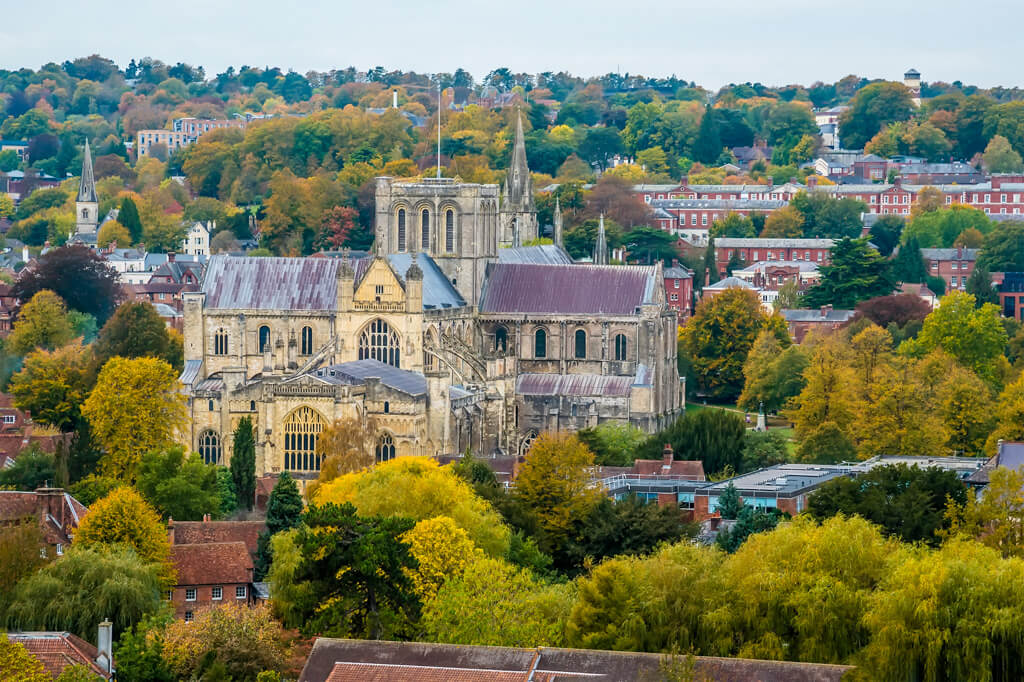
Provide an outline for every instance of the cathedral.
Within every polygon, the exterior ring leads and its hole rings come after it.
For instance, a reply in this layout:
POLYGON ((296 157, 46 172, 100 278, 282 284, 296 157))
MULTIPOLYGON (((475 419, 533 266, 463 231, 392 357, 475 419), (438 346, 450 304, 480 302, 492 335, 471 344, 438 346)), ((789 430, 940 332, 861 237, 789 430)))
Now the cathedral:
POLYGON ((288 471, 301 481, 316 477, 320 464, 316 451, 317 434, 336 419, 355 418, 376 427, 378 461, 406 455, 441 455, 472 451, 479 457, 524 453, 538 433, 548 430, 576 430, 608 421, 630 423, 650 433, 671 421, 682 410, 682 391, 676 365, 676 316, 666 304, 661 266, 608 266, 607 249, 599 238, 593 264, 575 264, 561 246, 561 214, 556 209, 553 244, 536 245, 539 233, 521 121, 517 120, 513 154, 504 186, 466 183, 451 178, 377 179, 374 253, 321 254, 305 258, 211 257, 200 291, 184 294, 185 369, 181 377, 189 398, 188 440, 207 462, 229 463, 232 432, 244 416, 257 426, 257 475, 288 471))

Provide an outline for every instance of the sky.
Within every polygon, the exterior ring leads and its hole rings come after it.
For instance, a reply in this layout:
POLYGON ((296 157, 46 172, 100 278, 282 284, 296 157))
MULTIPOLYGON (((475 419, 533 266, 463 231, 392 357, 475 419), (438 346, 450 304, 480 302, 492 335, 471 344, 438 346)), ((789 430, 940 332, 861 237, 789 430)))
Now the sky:
POLYGON ((1024 85, 1015 49, 1019 42, 1019 0, 989 0, 975 4, 952 0, 862 0, 844 3, 753 0, 603 0, 434 1, 269 0, 177 2, 145 0, 50 0, 46 1, 0 0, 0 68, 36 68, 45 63, 98 53, 124 66, 130 59, 148 56, 173 64, 180 61, 205 67, 208 78, 230 65, 275 66, 302 72, 354 66, 361 71, 374 66, 428 73, 466 68, 479 79, 496 67, 507 66, 515 72, 567 71, 583 77, 615 72, 683 78, 713 90, 727 83, 758 82, 770 85, 835 81, 848 74, 899 81, 907 68, 917 68, 925 81, 956 81, 987 87, 1024 85))

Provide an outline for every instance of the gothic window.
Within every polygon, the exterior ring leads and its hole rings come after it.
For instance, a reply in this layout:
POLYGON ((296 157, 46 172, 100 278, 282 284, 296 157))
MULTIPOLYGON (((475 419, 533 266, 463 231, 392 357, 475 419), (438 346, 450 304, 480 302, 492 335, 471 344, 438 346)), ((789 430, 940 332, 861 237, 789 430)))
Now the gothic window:
POLYGON ((83 207, 82 212, 82 219, 88 219, 88 209, 83 207))
POLYGON ((615 335, 614 346, 614 356, 616 361, 625 361, 627 356, 627 343, 626 336, 622 334, 615 335))
POLYGON ((390 413, 390 406, 389 401, 385 401, 383 407, 383 412, 386 414, 390 413))
POLYGON ((305 325, 301 332, 301 340, 300 353, 305 356, 312 355, 313 351, 313 332, 311 327, 305 325))
POLYGON ((587 336, 585 330, 579 329, 574 333, 575 358, 580 359, 585 359, 586 357, 587 336))
POLYGON ((219 329, 215 332, 214 339, 214 355, 228 355, 228 339, 227 332, 223 329, 219 329))
POLYGON ((264 325, 259 327, 258 332, 258 352, 263 353, 270 348, 270 330, 269 326, 264 325))
POLYGON ((454 212, 451 208, 445 211, 445 229, 446 251, 449 252, 454 252, 454 247, 455 236, 454 229, 454 212))
POLYGON ((316 411, 308 407, 304 406, 295 410, 284 420, 284 460, 285 469, 289 471, 319 471, 321 462, 319 456, 315 454, 317 440, 325 425, 325 421, 316 411))
POLYGON ((384 320, 376 319, 369 323, 360 334, 359 341, 359 359, 375 359, 379 361, 400 368, 400 343, 398 335, 384 320))
POLYGON ((395 447, 393 439, 391 435, 385 432, 379 437, 376 449, 376 461, 379 463, 389 461, 395 458, 395 447))
POLYGON ((537 329, 535 333, 535 341, 534 358, 546 358, 546 331, 543 329, 537 329))
POLYGON ((399 209, 397 216, 397 251, 406 251, 406 213, 405 209, 399 209))
POLYGON ((199 439, 199 453, 206 464, 216 465, 221 463, 221 448, 218 433, 208 430, 201 433, 199 439))
MULTIPOLYGON (((424 371, 430 372, 435 370, 435 358, 433 354, 425 348, 424 351, 424 371)), ((426 347, 436 347, 437 344, 434 332, 431 329, 428 333, 425 343, 426 347)))
POLYGON ((421 243, 423 251, 429 250, 430 246, 430 218, 428 209, 423 209, 421 213, 421 243))
POLYGON ((499 352, 504 352, 507 350, 508 334, 507 329, 500 325, 495 332, 495 350, 499 352))

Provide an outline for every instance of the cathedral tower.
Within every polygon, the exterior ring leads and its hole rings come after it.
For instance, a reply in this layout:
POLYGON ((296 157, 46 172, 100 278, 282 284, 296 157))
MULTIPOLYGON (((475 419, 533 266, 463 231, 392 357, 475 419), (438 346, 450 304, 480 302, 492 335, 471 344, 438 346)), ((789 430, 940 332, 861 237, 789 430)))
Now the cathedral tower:
POLYGON ((96 234, 98 224, 98 202, 94 178, 93 167, 88 139, 85 143, 83 163, 79 190, 76 200, 76 234, 96 234))
POLYGON ((501 246, 518 246, 536 239, 539 235, 537 217, 533 196, 532 182, 526 156, 521 114, 517 110, 516 133, 512 157, 503 189, 500 211, 501 233, 501 246))

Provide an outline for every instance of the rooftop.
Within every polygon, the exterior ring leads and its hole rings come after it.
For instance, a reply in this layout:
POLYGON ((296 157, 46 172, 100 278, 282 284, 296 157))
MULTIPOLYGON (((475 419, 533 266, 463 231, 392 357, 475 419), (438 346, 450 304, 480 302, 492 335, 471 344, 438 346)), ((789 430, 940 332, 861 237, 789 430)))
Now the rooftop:
POLYGON ((655 302, 656 287, 663 284, 655 281, 656 267, 640 266, 570 265, 546 265, 511 263, 498 263, 490 266, 490 273, 481 298, 480 309, 481 313, 596 315, 633 315, 640 306, 655 302))
POLYGON ((366 359, 322 367, 315 370, 312 375, 328 383, 339 385, 365 384, 368 378, 377 378, 384 385, 407 394, 417 396, 426 394, 427 384, 425 377, 419 373, 400 369, 374 359, 366 359))
POLYGON ((736 238, 720 237, 715 239, 715 248, 830 248, 834 245, 835 241, 831 239, 803 238, 736 238))
POLYGON ((182 586, 248 583, 252 580, 253 562, 245 542, 220 542, 176 545, 171 546, 171 558, 177 572, 177 585, 182 586))

